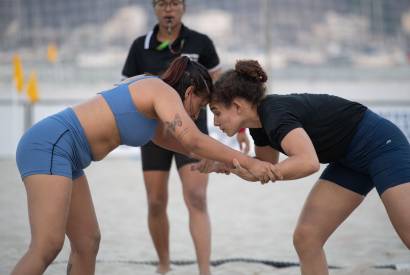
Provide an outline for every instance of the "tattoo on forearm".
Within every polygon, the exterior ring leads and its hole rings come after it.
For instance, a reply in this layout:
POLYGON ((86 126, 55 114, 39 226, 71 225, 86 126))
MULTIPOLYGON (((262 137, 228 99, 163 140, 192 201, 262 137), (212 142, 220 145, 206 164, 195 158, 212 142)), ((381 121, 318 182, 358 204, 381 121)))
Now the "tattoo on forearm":
POLYGON ((72 263, 70 262, 68 262, 67 267, 67 275, 70 275, 71 273, 72 267, 72 263))
POLYGON ((180 115, 177 113, 174 118, 174 120, 170 122, 166 121, 165 124, 165 130, 173 134, 175 133, 176 127, 181 127, 182 125, 182 121, 180 115))

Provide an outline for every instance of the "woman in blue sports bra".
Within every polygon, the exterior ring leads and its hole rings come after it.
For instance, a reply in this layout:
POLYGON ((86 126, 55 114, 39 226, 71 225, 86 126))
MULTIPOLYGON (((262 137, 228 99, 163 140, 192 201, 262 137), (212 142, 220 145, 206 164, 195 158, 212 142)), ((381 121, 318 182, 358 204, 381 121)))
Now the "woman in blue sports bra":
POLYGON ((206 107, 213 84, 210 76, 203 66, 184 56, 174 60, 161 78, 150 76, 140 76, 127 80, 111 90, 105 91, 88 101, 46 118, 36 124, 25 133, 19 142, 16 154, 16 161, 27 192, 31 232, 31 242, 27 251, 14 268, 12 274, 42 274, 62 249, 65 235, 70 239, 71 251, 67 269, 69 273, 94 274, 96 255, 99 247, 100 233, 86 177, 83 171, 91 162, 101 160, 119 145, 140 146, 151 140, 160 146, 184 154, 231 164, 235 158, 258 179, 265 182, 276 178, 273 165, 247 156, 222 144, 199 131, 193 121, 198 115, 201 108, 206 107))

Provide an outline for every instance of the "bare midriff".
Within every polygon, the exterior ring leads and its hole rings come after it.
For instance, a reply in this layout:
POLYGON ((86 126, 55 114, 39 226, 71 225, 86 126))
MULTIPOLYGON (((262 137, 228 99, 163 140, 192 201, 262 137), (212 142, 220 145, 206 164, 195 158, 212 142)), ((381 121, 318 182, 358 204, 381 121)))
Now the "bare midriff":
POLYGON ((92 152, 93 160, 97 161, 102 159, 113 150, 120 145, 120 136, 118 131, 113 113, 104 99, 101 95, 98 95, 89 100, 73 107, 74 111, 78 118, 83 128, 92 152))

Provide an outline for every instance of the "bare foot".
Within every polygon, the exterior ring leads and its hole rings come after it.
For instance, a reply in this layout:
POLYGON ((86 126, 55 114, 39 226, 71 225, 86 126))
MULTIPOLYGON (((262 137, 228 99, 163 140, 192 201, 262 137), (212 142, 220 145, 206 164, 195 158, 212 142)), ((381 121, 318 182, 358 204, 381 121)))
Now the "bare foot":
POLYGON ((156 272, 160 274, 165 274, 171 270, 170 266, 168 265, 158 265, 156 272))

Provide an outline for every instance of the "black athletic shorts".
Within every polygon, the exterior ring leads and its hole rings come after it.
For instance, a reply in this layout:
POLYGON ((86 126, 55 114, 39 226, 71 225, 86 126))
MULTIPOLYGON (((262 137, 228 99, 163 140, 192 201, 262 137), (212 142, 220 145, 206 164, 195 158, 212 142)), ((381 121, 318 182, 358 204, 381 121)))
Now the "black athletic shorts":
MULTIPOLYGON (((176 163, 178 169, 187 164, 197 162, 197 160, 190 158, 186 156, 163 148, 156 145, 150 141, 150 142, 141 147, 142 165, 144 171, 151 171, 155 170, 164 171, 169 171, 171 166, 172 158, 174 154, 176 163)), ((207 118, 206 109, 201 110, 197 120, 195 122, 200 131, 208 135, 207 118)))

